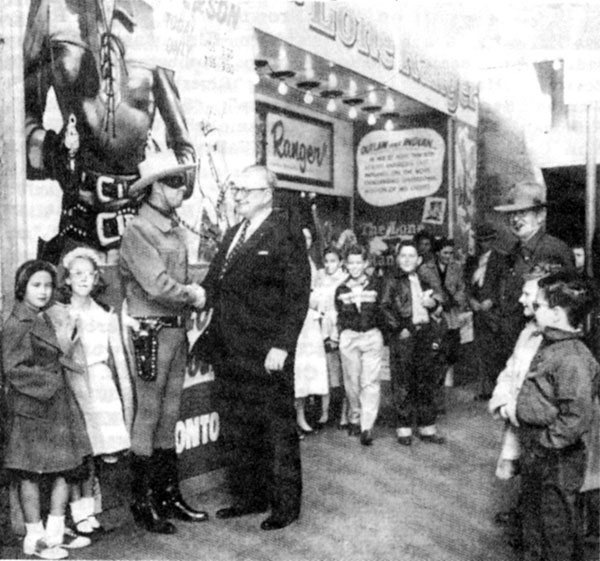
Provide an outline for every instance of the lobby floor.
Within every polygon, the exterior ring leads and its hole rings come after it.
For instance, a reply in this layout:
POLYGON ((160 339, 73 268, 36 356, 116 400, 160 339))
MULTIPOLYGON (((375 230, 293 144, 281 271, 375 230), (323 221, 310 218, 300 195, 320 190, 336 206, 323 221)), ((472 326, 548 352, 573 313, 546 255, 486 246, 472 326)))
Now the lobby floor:
MULTIPOLYGON (((172 536, 153 535, 136 528, 126 507, 108 512, 107 521, 115 524, 115 529, 88 548, 71 552, 70 559, 140 559, 238 561, 244 560, 301 561, 509 561, 517 559, 502 530, 493 523, 493 514, 507 505, 506 489, 493 476, 501 426, 490 418, 483 403, 473 401, 473 391, 466 386, 450 390, 447 414, 440 418, 440 428, 449 440, 443 447, 417 441, 410 449, 398 445, 392 428, 386 422, 376 425, 374 446, 362 447, 357 440, 332 426, 301 442, 304 480, 303 511, 299 521, 280 531, 264 532, 258 527, 265 515, 254 515, 229 521, 212 520, 198 525, 177 523, 178 533, 172 536)), ((229 501, 221 485, 209 490, 185 485, 186 494, 193 505, 207 509, 212 514, 229 501)), ((20 545, 2 549, 2 558, 23 558, 20 545)), ((597 547, 588 551, 589 559, 598 559, 597 547)))

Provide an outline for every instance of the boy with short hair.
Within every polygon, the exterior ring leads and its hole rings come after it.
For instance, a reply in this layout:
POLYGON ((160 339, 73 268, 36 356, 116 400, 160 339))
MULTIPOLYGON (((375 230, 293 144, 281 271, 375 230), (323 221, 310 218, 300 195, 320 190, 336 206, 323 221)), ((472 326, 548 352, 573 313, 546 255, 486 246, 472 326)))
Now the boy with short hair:
POLYGON ((366 275, 366 271, 369 261, 366 249, 356 244, 347 251, 345 264, 349 276, 347 280, 337 287, 335 294, 335 306, 338 314, 339 348, 342 363, 344 383, 348 405, 348 431, 351 436, 360 434, 361 445, 370 446, 373 441, 373 427, 378 413, 380 401, 380 375, 383 347, 383 338, 380 329, 380 298, 377 280, 366 275))
POLYGON ((538 294, 533 306, 537 324, 542 329, 543 341, 518 395, 516 413, 519 424, 519 439, 521 444, 523 541, 525 559, 542 559, 546 561, 562 561, 582 559, 582 525, 575 505, 583 482, 586 465, 586 452, 583 438, 591 426, 593 396, 597 393, 600 367, 581 339, 582 335, 581 327, 594 302, 591 285, 584 279, 573 273, 559 272, 540 280, 538 294))
POLYGON ((426 443, 442 444, 446 440, 437 433, 435 394, 440 373, 445 366, 440 357, 440 342, 442 333, 440 295, 435 293, 416 273, 422 260, 413 241, 404 241, 400 246, 397 258, 398 269, 385 280, 382 292, 382 310, 385 324, 389 331, 390 365, 392 390, 397 419, 397 435, 399 444, 409 447, 412 443, 412 427, 416 423, 419 438, 426 443))

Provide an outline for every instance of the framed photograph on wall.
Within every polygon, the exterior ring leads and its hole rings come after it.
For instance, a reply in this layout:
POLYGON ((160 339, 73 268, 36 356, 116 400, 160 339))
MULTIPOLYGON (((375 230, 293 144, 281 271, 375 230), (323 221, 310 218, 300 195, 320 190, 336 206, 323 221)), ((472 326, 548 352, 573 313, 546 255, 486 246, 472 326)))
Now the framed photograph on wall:
POLYGON ((446 204, 447 202, 445 198, 437 197, 426 197, 424 202, 422 223, 431 224, 442 225, 444 222, 446 210, 446 204))
POLYGON ((333 189, 333 124, 266 104, 257 102, 258 123, 263 127, 264 131, 257 131, 257 137, 262 138, 264 163, 281 179, 299 184, 314 185, 333 189))

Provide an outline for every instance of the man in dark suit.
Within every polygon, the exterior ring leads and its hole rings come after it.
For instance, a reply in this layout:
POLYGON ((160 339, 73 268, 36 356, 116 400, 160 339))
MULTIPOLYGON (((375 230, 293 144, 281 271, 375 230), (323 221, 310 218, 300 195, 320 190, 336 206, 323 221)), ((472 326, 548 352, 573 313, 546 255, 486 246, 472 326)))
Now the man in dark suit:
POLYGON ((298 337, 307 312, 310 289, 310 267, 301 228, 294 228, 286 215, 273 209, 273 195, 277 177, 265 167, 254 165, 243 170, 233 187, 236 210, 243 220, 227 232, 203 282, 207 295, 207 308, 213 307, 212 321, 206 336, 199 342, 203 353, 209 352, 215 369, 218 393, 222 401, 224 436, 230 454, 229 481, 233 504, 216 512, 217 518, 226 519, 271 510, 271 515, 260 524, 263 531, 284 528, 299 517, 302 487, 300 453, 294 405, 294 354, 298 337))
POLYGON ((498 375, 503 368, 508 357, 503 346, 498 343, 500 325, 498 308, 500 304, 500 298, 502 287, 502 280, 507 273, 507 264, 506 255, 500 253, 493 247, 497 237, 497 230, 490 223, 483 223, 475 226, 475 239, 477 243, 477 256, 468 257, 465 268, 465 279, 468 301, 474 317, 474 332, 479 389, 476 400, 488 400, 491 396, 498 375))

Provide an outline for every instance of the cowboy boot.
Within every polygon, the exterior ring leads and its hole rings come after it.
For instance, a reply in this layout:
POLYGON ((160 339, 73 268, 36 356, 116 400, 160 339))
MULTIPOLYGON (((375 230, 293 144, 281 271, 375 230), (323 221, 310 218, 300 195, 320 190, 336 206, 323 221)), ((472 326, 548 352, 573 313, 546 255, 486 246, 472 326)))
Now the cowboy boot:
POLYGON ((177 469, 177 457, 174 449, 156 449, 153 455, 153 461, 155 465, 153 486, 157 501, 159 512, 164 518, 175 518, 183 521, 192 522, 200 522, 207 521, 209 517, 208 512, 196 510, 186 503, 182 496, 179 486, 179 481, 177 469))
POLYGON ((132 489, 133 501, 131 505, 131 510, 135 521, 137 525, 152 533, 171 534, 176 533, 176 527, 170 522, 161 516, 157 507, 157 499, 154 495, 151 485, 152 478, 151 459, 147 457, 139 456, 132 454, 131 460, 132 480, 132 489))

